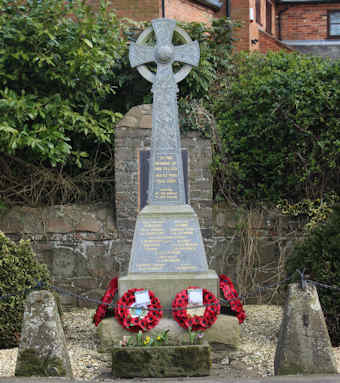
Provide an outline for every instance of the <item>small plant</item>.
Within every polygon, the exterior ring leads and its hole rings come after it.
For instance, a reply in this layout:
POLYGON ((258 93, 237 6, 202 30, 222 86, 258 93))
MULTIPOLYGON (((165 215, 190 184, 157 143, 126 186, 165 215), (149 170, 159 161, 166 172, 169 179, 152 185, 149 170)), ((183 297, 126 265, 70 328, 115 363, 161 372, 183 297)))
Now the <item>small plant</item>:
POLYGON ((156 339, 156 344, 157 346, 164 345, 168 345, 168 334, 169 330, 166 330, 160 333, 160 334, 156 336, 155 341, 156 339))
POLYGON ((190 326, 188 329, 189 345, 201 344, 202 339, 204 335, 204 333, 202 332, 194 332, 190 326))
POLYGON ((146 335, 141 331, 140 331, 134 336, 124 336, 122 340, 120 342, 120 346, 123 347, 146 347, 161 346, 168 345, 168 334, 169 330, 165 330, 157 335, 152 336, 146 335))

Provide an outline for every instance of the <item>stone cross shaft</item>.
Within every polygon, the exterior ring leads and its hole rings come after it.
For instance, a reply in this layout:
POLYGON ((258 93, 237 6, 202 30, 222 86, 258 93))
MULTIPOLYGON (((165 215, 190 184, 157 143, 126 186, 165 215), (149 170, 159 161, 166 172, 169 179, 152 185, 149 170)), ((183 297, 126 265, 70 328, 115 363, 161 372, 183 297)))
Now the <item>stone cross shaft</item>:
POLYGON ((153 97, 151 158, 150 164, 148 196, 148 204, 155 205, 180 205, 186 203, 179 127, 177 99, 176 95, 178 91, 177 83, 187 76, 192 66, 198 66, 200 53, 198 42, 192 42, 188 34, 176 26, 176 20, 164 19, 152 19, 152 27, 148 28, 141 34, 136 43, 131 43, 129 54, 131 66, 136 67, 144 78, 153 83, 152 89, 153 97), (174 31, 178 32, 187 43, 183 45, 174 46, 172 42, 174 31), (155 32, 156 42, 155 47, 143 45, 153 31, 155 32), (173 72, 172 65, 175 61, 186 64, 177 73, 173 72), (156 73, 151 72, 144 64, 156 62, 157 66, 156 73))

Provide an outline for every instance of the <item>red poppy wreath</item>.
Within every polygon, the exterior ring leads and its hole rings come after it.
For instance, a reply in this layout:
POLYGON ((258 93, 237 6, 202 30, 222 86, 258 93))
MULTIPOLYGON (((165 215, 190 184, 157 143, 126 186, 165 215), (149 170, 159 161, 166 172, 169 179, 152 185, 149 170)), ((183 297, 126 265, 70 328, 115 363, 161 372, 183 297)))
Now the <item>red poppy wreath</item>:
POLYGON ((155 327, 159 322, 163 314, 159 300, 152 291, 148 290, 150 301, 146 308, 139 308, 135 307, 135 291, 142 291, 145 289, 130 289, 124 293, 117 303, 117 306, 115 312, 115 316, 119 323, 126 329, 133 332, 143 331, 144 332, 149 330, 155 327))
POLYGON ((244 311, 243 306, 236 291, 232 282, 226 275, 222 274, 219 276, 220 282, 220 288, 222 291, 224 298, 229 302, 231 310, 235 312, 240 324, 243 323, 246 318, 246 315, 244 311))
POLYGON ((204 331, 210 327, 214 324, 220 311, 220 305, 218 299, 209 291, 203 288, 202 290, 203 294, 203 304, 205 307, 203 315, 191 315, 189 310, 187 309, 188 303, 188 290, 191 289, 200 289, 200 287, 188 287, 177 294, 174 299, 172 304, 173 316, 174 320, 182 327, 186 329, 191 328, 192 331, 204 331))

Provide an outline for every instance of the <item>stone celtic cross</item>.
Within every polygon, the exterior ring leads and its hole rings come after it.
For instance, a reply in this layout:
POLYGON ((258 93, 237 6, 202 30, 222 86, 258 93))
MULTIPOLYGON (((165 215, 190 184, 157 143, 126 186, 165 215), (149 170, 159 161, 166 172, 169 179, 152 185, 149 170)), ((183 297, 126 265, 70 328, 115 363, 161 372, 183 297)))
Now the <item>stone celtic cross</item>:
POLYGON ((176 25, 176 21, 164 18, 152 20, 152 27, 147 28, 139 37, 136 42, 131 44, 129 54, 131 66, 136 68, 144 78, 153 83, 152 89, 153 97, 152 124, 152 138, 148 198, 148 205, 181 205, 186 203, 179 127, 177 99, 176 94, 178 90, 177 84, 187 76, 193 66, 198 66, 200 54, 198 42, 193 42, 187 33, 176 25), (174 46, 172 42, 174 31, 178 32, 187 43, 183 45, 174 46), (156 38, 156 45, 152 47, 144 44, 150 36, 153 30, 156 38), (172 66, 173 62, 180 62, 185 64, 177 73, 173 72, 172 66), (145 64, 156 61, 157 67, 156 73, 151 72, 145 64))

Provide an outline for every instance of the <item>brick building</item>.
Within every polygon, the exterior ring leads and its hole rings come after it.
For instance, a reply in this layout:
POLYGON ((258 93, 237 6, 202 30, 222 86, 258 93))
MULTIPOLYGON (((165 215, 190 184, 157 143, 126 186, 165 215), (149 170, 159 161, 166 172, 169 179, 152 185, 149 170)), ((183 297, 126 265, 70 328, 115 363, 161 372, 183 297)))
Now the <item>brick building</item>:
POLYGON ((238 49, 251 51, 258 50, 264 53, 269 50, 276 51, 281 49, 288 50, 294 49, 303 53, 307 53, 335 58, 340 58, 340 1, 330 0, 231 0, 230 14, 233 19, 238 19, 243 21, 243 25, 239 33, 239 41, 236 45, 238 49))
MULTIPOLYGON (((340 1, 332 0, 164 0, 165 17, 184 21, 192 21, 209 23, 212 19, 225 16, 240 21, 242 25, 235 35, 238 40, 235 44, 236 50, 259 51, 264 53, 270 50, 275 51, 283 49, 287 51, 298 50, 304 53, 309 53, 336 58, 340 58, 340 1)), ((137 20, 150 20, 155 18, 162 17, 162 0, 111 0, 114 8, 119 16, 131 18, 137 20)))
MULTIPOLYGON (((191 21, 209 23, 215 17, 220 17, 225 16, 225 7, 224 0, 164 0, 164 6, 165 16, 168 18, 172 18, 180 21, 189 22, 191 21)), ((162 0, 111 0, 112 7, 115 9, 118 16, 127 17, 140 21, 151 20, 162 16, 162 0)))
POLYGON ((307 1, 297 0, 281 0, 278 7, 277 17, 278 33, 278 38, 291 47, 303 53, 308 53, 335 58, 340 58, 340 1, 328 0, 311 0, 307 1))

